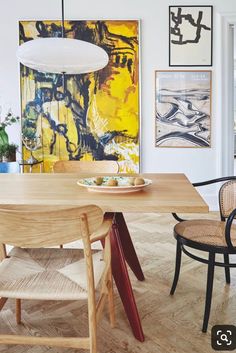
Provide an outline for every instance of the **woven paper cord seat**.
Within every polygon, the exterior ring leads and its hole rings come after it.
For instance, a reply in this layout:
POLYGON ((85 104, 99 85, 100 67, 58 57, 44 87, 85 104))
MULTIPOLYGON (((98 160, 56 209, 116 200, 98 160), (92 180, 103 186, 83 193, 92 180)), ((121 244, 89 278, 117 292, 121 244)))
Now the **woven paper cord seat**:
MULTIPOLYGON (((55 249, 51 248, 47 249, 28 249, 14 248, 10 253, 8 258, 4 259, 0 265, 0 297, 15 298, 17 294, 20 299, 55 300, 68 300, 87 299, 86 265, 83 252, 76 249, 55 249)), ((104 269, 104 262, 102 259, 102 251, 93 253, 95 287, 97 287, 104 269)))

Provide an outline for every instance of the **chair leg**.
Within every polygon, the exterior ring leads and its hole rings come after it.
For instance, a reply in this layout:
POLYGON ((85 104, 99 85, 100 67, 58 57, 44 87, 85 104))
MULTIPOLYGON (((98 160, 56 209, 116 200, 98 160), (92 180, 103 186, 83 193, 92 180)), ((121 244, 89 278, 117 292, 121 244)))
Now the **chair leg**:
POLYGON ((16 299, 16 323, 19 324, 21 323, 21 299, 16 299))
POLYGON ((209 254, 207 280, 206 296, 205 305, 204 319, 203 321, 202 332, 206 333, 207 331, 208 324, 210 313, 212 297, 213 283, 214 276, 215 258, 215 253, 211 253, 211 251, 209 254))
POLYGON ((113 283, 112 273, 110 271, 109 277, 108 294, 108 301, 109 309, 110 323, 112 328, 116 327, 115 326, 115 317, 114 300, 113 283))
POLYGON ((181 264, 181 260, 182 252, 181 245, 180 241, 177 240, 176 249, 176 256, 175 273, 173 283, 171 288, 170 295, 173 295, 177 286, 178 281, 179 277, 181 264))
MULTIPOLYGON (((225 275, 226 283, 229 284, 230 284, 230 269, 229 267, 225 267, 225 275)), ((224 261, 225 265, 229 265, 229 254, 224 254, 224 261)))

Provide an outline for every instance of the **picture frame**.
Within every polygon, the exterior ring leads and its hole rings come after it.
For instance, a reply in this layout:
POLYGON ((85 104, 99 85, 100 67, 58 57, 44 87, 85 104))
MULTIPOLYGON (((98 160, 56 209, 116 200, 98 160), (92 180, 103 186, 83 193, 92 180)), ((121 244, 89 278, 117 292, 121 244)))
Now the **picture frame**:
POLYGON ((169 8, 169 66, 185 66, 189 67, 200 66, 198 67, 207 66, 212 66, 213 62, 213 5, 198 5, 190 6, 186 5, 182 6, 171 6, 169 8))
POLYGON ((187 148, 204 148, 211 147, 211 124, 212 70, 155 70, 155 147, 187 148))
MULTIPOLYGON (((65 75, 63 84, 60 75, 46 74, 28 68, 23 65, 20 66, 21 105, 22 117, 22 136, 38 133, 41 124, 42 152, 45 172, 52 172, 53 164, 58 160, 117 160, 120 173, 139 173, 140 169, 141 151, 140 144, 141 125, 140 121, 141 117, 140 50, 140 19, 103 19, 87 20, 65 20, 65 27, 71 37, 102 46, 107 51, 109 58, 109 63, 104 69, 83 75, 65 75), (31 118, 34 113, 34 120, 32 125, 31 118), (95 42, 99 37, 100 43, 95 42), (113 46, 108 45, 110 40, 113 46)), ((61 25, 60 20, 26 20, 19 22, 20 43, 43 36, 51 37, 60 35, 61 25)), ((24 160, 28 158, 28 150, 23 146, 22 152, 24 160)), ((37 149, 34 153, 35 158, 39 158, 37 149)))

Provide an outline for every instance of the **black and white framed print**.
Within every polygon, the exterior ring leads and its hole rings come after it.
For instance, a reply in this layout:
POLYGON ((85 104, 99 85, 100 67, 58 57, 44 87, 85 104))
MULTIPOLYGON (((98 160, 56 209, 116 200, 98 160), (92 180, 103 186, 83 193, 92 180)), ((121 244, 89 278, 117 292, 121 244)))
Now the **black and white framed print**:
POLYGON ((169 6, 169 66, 212 66, 212 47, 213 25, 213 6, 169 6))
POLYGON ((211 70, 202 70, 188 71, 155 71, 155 127, 156 147, 189 148, 199 148, 210 147, 211 141, 211 70))

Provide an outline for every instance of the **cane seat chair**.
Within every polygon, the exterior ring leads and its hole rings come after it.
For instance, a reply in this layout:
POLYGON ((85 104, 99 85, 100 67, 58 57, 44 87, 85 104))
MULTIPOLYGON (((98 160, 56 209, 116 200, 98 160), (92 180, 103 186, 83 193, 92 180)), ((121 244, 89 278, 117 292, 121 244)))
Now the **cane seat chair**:
POLYGON ((184 220, 175 214, 173 214, 174 218, 180 222, 174 226, 174 235, 177 241, 176 254, 175 274, 170 294, 173 295, 175 291, 178 282, 181 264, 182 251, 184 253, 193 259, 199 261, 208 265, 207 283, 206 290, 205 308, 202 328, 202 332, 207 332, 210 313, 212 296, 214 273, 215 266, 219 266, 225 268, 226 283, 230 285, 230 267, 236 267, 236 263, 229 263, 229 254, 236 254, 236 225, 232 224, 236 215, 236 176, 215 179, 204 182, 192 184, 196 187, 222 182, 226 182, 221 187, 219 191, 219 204, 221 220, 200 219, 196 220, 184 220), (200 250, 208 253, 208 258, 203 258, 190 252, 189 248, 200 250), (216 254, 223 254, 223 262, 216 261, 216 254))
POLYGON ((108 300, 111 325, 114 326, 114 311, 111 266, 111 254, 109 233, 112 221, 111 219, 104 219, 102 210, 98 207, 93 205, 83 206, 84 207, 68 208, 45 206, 34 206, 32 210, 19 206, 0 209, 0 244, 8 244, 14 247, 6 257, 5 250, 0 251, 1 260, 0 267, 0 310, 8 298, 15 298, 17 302, 16 309, 17 324, 21 322, 21 299, 52 300, 87 300, 88 306, 88 317, 89 337, 36 337, 0 334, 0 344, 14 344, 43 345, 87 349, 92 353, 97 353, 97 323, 108 300), (58 245, 77 240, 82 239, 84 247, 83 251, 76 249, 64 249, 52 248, 58 245), (102 241, 104 246, 102 251, 92 251, 91 244, 97 241, 102 241))
POLYGON ((112 173, 116 174, 119 170, 119 166, 118 162, 110 160, 96 161, 79 161, 73 160, 67 161, 61 160, 54 163, 53 170, 56 173, 108 173, 112 173))

